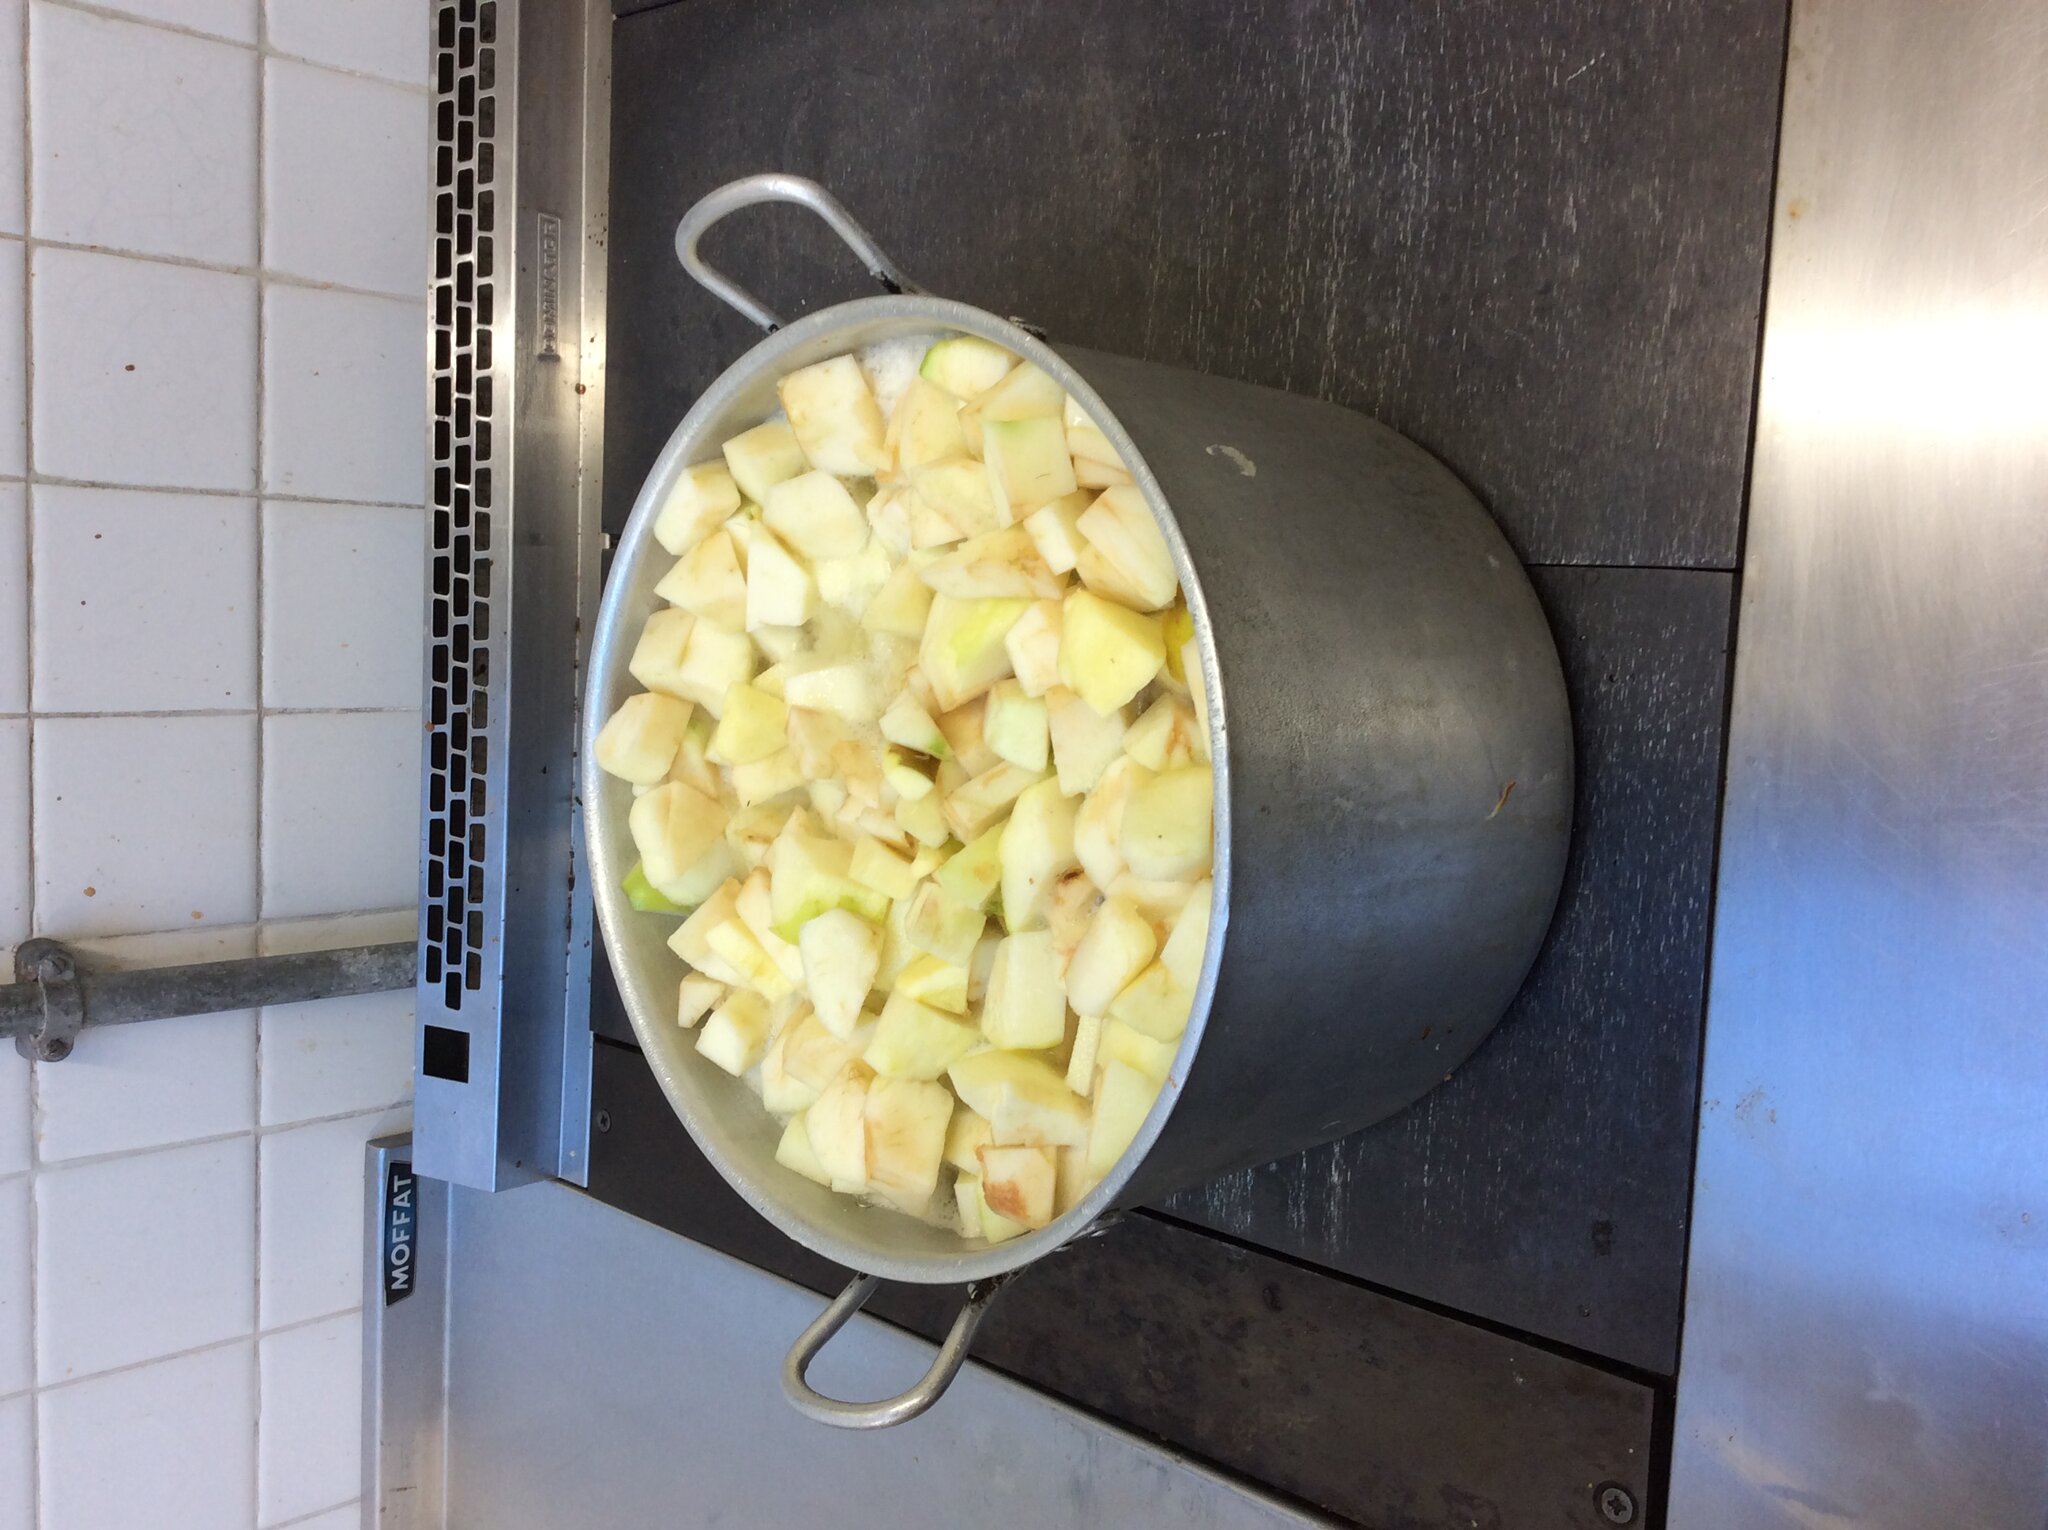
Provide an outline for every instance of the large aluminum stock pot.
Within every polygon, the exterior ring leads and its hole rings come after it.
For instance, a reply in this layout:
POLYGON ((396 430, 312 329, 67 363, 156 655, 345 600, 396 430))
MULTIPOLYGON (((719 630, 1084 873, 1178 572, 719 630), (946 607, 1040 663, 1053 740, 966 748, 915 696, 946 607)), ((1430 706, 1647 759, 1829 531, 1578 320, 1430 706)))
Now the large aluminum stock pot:
POLYGON ((595 636, 583 737, 581 786, 597 911, 621 995, 651 1068, 698 1146, 747 1201, 802 1245, 862 1273, 793 1350, 784 1381, 799 1408, 829 1422, 863 1427, 897 1422, 927 1408, 951 1378, 1000 1279, 1059 1248, 1111 1210, 1350 1133, 1415 1101, 1477 1047, 1513 997, 1546 932, 1564 870, 1572 793, 1572 747, 1565 691, 1550 632, 1524 572, 1486 511, 1444 466, 1393 431, 1334 404, 1046 341, 993 313, 919 292, 822 188, 790 176, 756 176, 713 192, 680 221, 676 246, 689 272, 770 332, 719 377, 682 419, 641 488, 612 566, 595 636), (1215 796, 1214 916, 1194 1009, 1166 1087, 1125 1158, 1080 1203, 1046 1227, 993 1248, 827 1191, 774 1163, 778 1127, 748 1087, 698 1059, 674 1018, 678 963, 664 943, 671 924, 633 912, 619 887, 635 856, 627 827, 631 788, 595 768, 592 745, 601 723, 634 687, 625 666, 670 560, 651 535, 657 511, 681 471, 775 411, 778 376, 882 340, 948 331, 983 335, 1043 367, 1096 419, 1131 468, 1171 547, 1203 654, 1215 796), (787 325, 696 255, 700 234, 730 211, 770 199, 811 206, 860 254, 891 294, 829 307, 787 325), (974 1284, 932 1373, 902 1398, 860 1406, 823 1399, 802 1380, 805 1365, 881 1279, 974 1284))

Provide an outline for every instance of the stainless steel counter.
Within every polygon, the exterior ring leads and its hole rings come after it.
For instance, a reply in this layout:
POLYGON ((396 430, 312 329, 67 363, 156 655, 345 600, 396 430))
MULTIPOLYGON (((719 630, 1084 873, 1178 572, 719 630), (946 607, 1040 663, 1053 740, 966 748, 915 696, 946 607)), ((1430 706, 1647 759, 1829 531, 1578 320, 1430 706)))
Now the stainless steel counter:
POLYGON ((1671 1509, 1674 1527, 2041 1527, 2048 1519, 2048 341, 2048 16, 2036 0, 1948 6, 1917 0, 1800 0, 1794 6, 1735 683, 1671 1509))

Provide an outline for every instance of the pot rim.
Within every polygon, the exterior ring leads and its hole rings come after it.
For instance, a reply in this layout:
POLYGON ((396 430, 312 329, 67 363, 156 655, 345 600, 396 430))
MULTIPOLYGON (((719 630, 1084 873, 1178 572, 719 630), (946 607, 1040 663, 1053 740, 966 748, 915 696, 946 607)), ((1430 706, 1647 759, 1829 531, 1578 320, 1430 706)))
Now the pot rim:
POLYGON ((640 916, 625 903, 607 822, 608 780, 595 764, 595 740, 608 715, 607 697, 630 652, 627 572, 649 554, 657 509, 682 470, 706 455, 702 434, 740 392, 793 353, 841 329, 874 320, 911 320, 929 328, 974 334, 1003 346, 1051 374, 1084 407, 1122 456, 1162 531, 1178 574, 1202 660, 1213 785, 1212 911, 1206 947, 1190 1015, 1165 1082, 1146 1120, 1114 1168, 1071 1208, 1046 1226, 993 1246, 963 1246, 958 1254, 879 1254, 800 1217, 763 1189, 740 1153, 731 1152, 690 1105, 677 1072, 649 1037, 652 1026, 672 1024, 642 974, 621 963, 613 969, 627 1016, 667 1101, 706 1158, 749 1205, 797 1243, 847 1268, 911 1283, 950 1284, 1015 1271, 1085 1233, 1108 1211, 1149 1154, 1177 1103, 1209 1019, 1228 922, 1232 842, 1227 718, 1207 601, 1182 533, 1146 460, 1119 421, 1070 362, 1028 330, 967 303, 919 294, 861 298, 819 310, 767 335, 731 362, 685 413, 641 484, 607 576, 586 671, 578 771, 585 842, 597 918, 609 952, 619 950, 623 920, 640 916))

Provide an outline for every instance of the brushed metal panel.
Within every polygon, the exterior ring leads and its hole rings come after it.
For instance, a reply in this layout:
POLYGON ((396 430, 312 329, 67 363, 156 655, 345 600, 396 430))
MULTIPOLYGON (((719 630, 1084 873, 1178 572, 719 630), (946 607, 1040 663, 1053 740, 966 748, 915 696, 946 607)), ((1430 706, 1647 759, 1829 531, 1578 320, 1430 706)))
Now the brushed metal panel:
POLYGON ((2041 1527, 2048 1518, 2048 690, 2048 13, 2032 0, 1949 6, 1918 0, 1801 0, 1794 8, 1734 702, 1670 1523, 1677 1527, 2041 1527))

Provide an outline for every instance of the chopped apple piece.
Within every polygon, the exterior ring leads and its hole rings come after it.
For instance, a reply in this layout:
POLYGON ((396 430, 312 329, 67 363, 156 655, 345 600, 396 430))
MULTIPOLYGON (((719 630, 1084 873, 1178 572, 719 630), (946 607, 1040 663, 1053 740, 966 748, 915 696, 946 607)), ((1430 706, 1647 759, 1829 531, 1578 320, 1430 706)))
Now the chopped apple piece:
POLYGON ((879 1075, 934 1080, 944 1076, 950 1066, 981 1042, 981 1034, 972 1023, 964 1022, 905 995, 900 988, 889 997, 862 1058, 879 1075))
POLYGON ((1077 864, 1074 837, 1077 802, 1062 795, 1058 781, 1046 778, 1020 793, 1005 827, 1001 844, 1003 921, 1010 933, 1044 928, 1056 878, 1077 864))
POLYGON ((961 541, 920 569, 921 580, 937 593, 964 599, 1002 597, 1049 599, 1062 595, 1064 582, 1045 565, 1027 531, 1015 526, 961 541))
POLYGON ((1022 686, 1014 679, 998 681, 988 692, 984 732, 989 748, 1002 760, 1034 772, 1042 772, 1047 768, 1049 753, 1046 703, 1025 694, 1022 686))
POLYGON ((975 1112, 963 1105, 957 1105, 948 1126, 944 1151, 944 1161, 964 1174, 976 1174, 979 1169, 978 1148, 993 1141, 988 1122, 975 1112))
POLYGON ((685 885, 686 874, 722 837, 729 814, 718 802, 680 783, 668 781, 635 800, 628 814, 628 825, 647 880, 673 902, 686 907, 698 900, 684 895, 695 890, 685 885))
POLYGON ((1028 788, 1042 779, 1041 773, 1003 762, 969 780, 947 795, 943 804, 946 818, 959 838, 966 840, 976 837, 998 818, 1028 788))
POLYGON ((869 539, 869 528, 860 507, 840 480, 827 472, 811 471, 772 486, 762 502, 764 522, 784 544, 809 560, 845 558, 858 554, 869 539))
POLYGON ((793 939, 808 921, 832 908, 844 909, 873 924, 885 917, 889 899, 850 878, 851 846, 840 840, 813 835, 793 818, 769 853, 775 929, 784 939, 793 939))
POLYGON ((784 375, 777 387, 790 426, 812 468, 852 478, 871 475, 890 467, 881 410, 856 359, 843 354, 784 375))
POLYGON ((986 422, 983 434, 983 453, 989 494, 1000 525, 1013 525, 1035 509, 1076 492, 1078 486, 1062 429, 1055 418, 1035 418, 986 422))
POLYGON ((922 377, 912 380, 897 403, 888 422, 886 444, 893 449, 899 472, 965 452, 966 445, 959 416, 960 398, 922 377))
POLYGON ((999 824, 988 829, 945 861, 932 877, 936 885, 961 905, 982 911, 1001 883, 1002 873, 1001 847, 1004 825, 999 824))
POLYGON ((865 666, 855 663, 829 665, 789 674, 785 681, 785 694, 790 706, 828 712, 854 724, 875 722, 882 714, 882 705, 875 693, 870 673, 865 666))
POLYGON ((707 758, 708 745, 716 724, 707 711, 700 709, 694 712, 683 736, 667 778, 690 786, 708 796, 719 795, 724 785, 719 770, 707 758))
POLYGON ((784 702, 743 681, 730 687, 723 701, 722 716, 710 743, 708 757, 718 763, 736 766, 753 763, 787 747, 785 731, 788 709, 784 702))
POLYGON ((1189 608, 1178 598, 1162 615, 1162 639, 1167 653, 1162 674, 1174 687, 1185 690, 1189 672, 1184 663, 1184 647, 1194 633, 1193 619, 1189 608))
POLYGON ((1066 419, 1065 424, 1067 444, 1071 455, 1078 460, 1086 460, 1102 466, 1117 466, 1121 460, 1114 446, 1100 429, 1091 422, 1066 419))
POLYGON ((897 824, 921 845, 938 846, 945 844, 952 836, 951 828, 946 820, 940 795, 934 790, 920 799, 900 799, 894 810, 894 817, 897 824))
POLYGON ((763 501, 768 489, 807 470, 808 464, 795 434, 785 420, 772 420, 741 433, 724 443, 722 450, 727 467, 746 499, 758 503, 763 501))
MULTIPOLYGON (((1115 487, 1105 490, 1076 522, 1089 545, 1103 556, 1124 586, 1138 594, 1141 610, 1161 610, 1173 601, 1178 585, 1171 552, 1141 492, 1134 487, 1115 487)), ((1086 563, 1077 563, 1085 580, 1087 573, 1086 563)))
POLYGON ((787 1071, 786 1054, 792 1028, 785 1028, 773 1036, 761 1061, 762 1102, 772 1114, 785 1117, 801 1112, 814 1102, 820 1091, 798 1079, 787 1071))
POLYGON ((746 581, 731 534, 721 528, 684 554, 656 586, 655 594, 667 602, 732 630, 744 627, 746 609, 746 581))
POLYGON ((1170 1071, 1179 1046, 1178 1040, 1156 1040, 1113 1016, 1104 1020, 1098 1048, 1098 1061, 1104 1064, 1113 1059, 1126 1064, 1156 1082, 1164 1080, 1170 1071))
POLYGON ((1074 459, 1075 480, 1083 492, 1098 491, 1106 488, 1133 485, 1134 479, 1128 470, 1077 455, 1074 459))
POLYGON ((1193 996, 1192 989, 1180 986, 1162 963, 1155 960, 1127 985, 1111 1002, 1107 1013, 1147 1036, 1160 1041, 1172 1041, 1184 1033, 1191 1011, 1193 996))
POLYGON ((707 941, 709 929, 737 917, 736 901, 741 885, 737 879, 728 879, 707 896, 670 936, 667 943, 672 951, 692 967, 724 983, 737 984, 742 979, 712 953, 707 941))
POLYGON ((963 599, 937 594, 933 600, 919 650, 919 663, 941 711, 949 711, 976 697, 1012 671, 1004 639, 1030 603, 1022 598, 963 599))
POLYGON ((928 953, 922 953, 909 962, 898 976, 893 992, 933 1008, 958 1016, 966 1014, 968 1007, 968 970, 964 967, 952 965, 928 953))
POLYGON ((871 631, 916 639, 922 636, 932 601, 932 591, 922 580, 914 566, 906 562, 896 566, 862 612, 861 623, 871 631))
POLYGON ((842 1040, 852 1035, 879 968, 883 935, 877 926, 840 907, 824 909, 801 925, 797 941, 806 983, 817 1018, 826 1029, 842 1040))
POLYGON ((1135 611, 1081 589, 1067 595, 1063 613, 1060 661, 1062 683, 1076 691, 1099 714, 1108 715, 1127 704, 1158 673, 1165 656, 1158 618, 1135 611))
POLYGON ((883 778, 897 794, 900 802, 915 802, 926 797, 933 790, 936 761, 892 746, 884 752, 883 778))
POLYGON ((1092 1091, 1104 1022, 1102 1018, 1093 1016, 1079 1016, 1070 1050, 1066 1078, 1067 1086, 1079 1095, 1089 1095, 1092 1091))
POLYGON ((869 606, 887 585, 895 570, 888 551, 879 538, 869 534, 859 552, 848 556, 818 560, 813 569, 821 602, 856 619, 864 617, 869 606))
POLYGON ((1047 914, 1047 927, 1053 938, 1054 973, 1064 983, 1072 959, 1102 899, 1102 895, 1081 868, 1073 868, 1056 879, 1047 914))
POLYGON ((760 994, 736 989, 706 1018, 699 1032, 695 1050, 729 1074, 739 1076, 761 1060, 768 1044, 769 1026, 769 1004, 760 994))
POLYGON ((909 904, 903 923, 903 936, 914 949, 927 952, 956 967, 968 964, 986 923, 982 910, 958 901, 933 880, 920 885, 909 904))
POLYGON ((1006 634, 1005 645, 1016 680, 1024 695, 1035 698, 1043 697, 1057 682, 1062 606, 1058 600, 1042 599, 1033 602, 1006 634))
POLYGON ((753 807, 769 803, 803 786, 806 779, 793 752, 786 748, 759 760, 730 768, 729 775, 734 792, 742 807, 753 807))
POLYGON ((1105 890, 1111 895, 1127 898, 1158 930, 1170 930, 1193 894, 1196 882, 1186 880, 1157 880, 1144 878, 1127 869, 1105 890))
POLYGON ((955 1194, 962 1236, 966 1238, 980 1237, 993 1246, 1021 1235, 1028 1230, 1021 1223, 1013 1222, 988 1209, 983 1201, 981 1182, 977 1174, 963 1173, 955 1179, 955 1194))
POLYGON ((907 517, 908 545, 913 555, 926 553, 958 541, 966 534, 961 528, 923 497, 912 490, 905 490, 902 495, 907 517))
POLYGON ((735 901, 736 911, 750 933, 793 986, 806 982, 806 971, 798 948, 780 937, 773 931, 772 904, 769 872, 764 866, 751 872, 745 880, 735 901))
POLYGON ((1067 974, 1067 996, 1078 1014, 1105 1015, 1116 996, 1154 957, 1158 943, 1151 924, 1131 901, 1112 895, 1098 909, 1071 962, 1067 974))
MULTIPOLYGON (((706 620, 697 620, 689 631, 679 668, 674 671, 672 686, 655 687, 694 701, 714 719, 721 715, 725 695, 733 684, 751 680, 756 670, 754 646, 745 634, 727 631, 706 620)), ((677 610, 669 614, 688 616, 677 610)))
POLYGON ((679 1026, 684 1029, 692 1028, 723 999, 727 991, 725 985, 698 973, 686 972, 679 985, 678 1020, 679 1026))
POLYGON ((684 688, 680 675, 696 619, 691 613, 677 608, 666 608, 655 611, 643 626, 628 664, 628 671, 639 683, 650 690, 686 700, 698 699, 684 688))
POLYGON ((1102 713, 1065 686, 1055 686, 1046 693, 1051 752, 1062 791, 1070 796, 1093 790, 1120 754, 1129 719, 1127 708, 1118 707, 1102 713))
POLYGON ((1063 386, 1033 363, 1026 361, 1017 365, 974 401, 974 407, 985 422, 1005 422, 1041 418, 1059 420, 1066 397, 1063 386))
POLYGON ((1126 867, 1120 848, 1121 822, 1133 787, 1151 779, 1152 773, 1127 755, 1119 755, 1108 767, 1081 805, 1075 821, 1074 839, 1077 858, 1097 887, 1110 887, 1126 867))
POLYGON ((783 1034, 783 1069, 796 1081, 819 1092, 850 1065, 856 1062, 866 1045, 872 1022, 862 1022, 849 1038, 836 1037, 811 1010, 793 1020, 783 1034))
POLYGON ((1052 1149, 1022 1146, 998 1146, 991 1144, 979 1149, 982 1186, 986 1209, 1031 1228, 1044 1227, 1052 1219, 1056 1180, 1056 1166, 1052 1149))
POLYGON ((1155 701, 1130 728, 1124 740, 1124 752, 1150 771, 1157 772, 1189 766, 1200 758, 1195 749, 1196 725, 1193 711, 1177 698, 1166 694, 1155 701))
POLYGON ((807 1111, 799 1111, 787 1121, 776 1149, 775 1158, 779 1164, 821 1185, 830 1185, 832 1179, 820 1162, 811 1144, 807 1127, 807 1111))
POLYGON ((1057 1046, 1065 1038, 1067 1001, 1052 963, 1052 934, 1041 930, 1006 936, 998 946, 981 1017, 982 1032, 995 1047, 1011 1051, 1041 1050, 1057 1046))
POLYGON ((787 804, 763 803, 743 807, 729 818, 726 830, 727 842, 742 865, 750 871, 764 864, 769 848, 785 826, 791 810, 787 804))
POLYGON ((680 748, 691 714, 692 704, 660 693, 646 692, 628 697, 605 723, 595 743, 596 762, 605 772, 640 785, 656 785, 666 777, 680 748))
POLYGON ((849 875, 856 881, 879 892, 893 900, 907 898, 914 892, 919 876, 910 855, 886 845, 871 835, 862 835, 855 843, 849 867, 849 875))
POLYGON ((710 950, 739 975, 742 984, 771 1001, 783 999, 794 991, 795 985, 761 944, 743 919, 736 917, 709 929, 704 938, 710 950))
POLYGON ((884 711, 879 719, 880 731, 886 740, 903 748, 941 760, 950 757, 950 747, 938 724, 909 692, 905 691, 897 696, 884 711))
POLYGON ((955 761, 964 778, 977 775, 996 766, 1001 759, 988 744, 986 734, 987 706, 984 698, 977 699, 938 716, 937 725, 945 741, 946 749, 936 757, 955 761))
MULTIPOLYGON (((828 782, 834 774, 833 755, 838 746, 848 740, 849 733, 844 721, 831 713, 799 704, 789 707, 785 727, 789 744, 807 780, 828 782)), ((785 677, 785 700, 787 700, 787 677, 785 677)))
POLYGON ((1098 1178, 1108 1173, 1134 1141, 1157 1097, 1160 1084, 1120 1061, 1107 1062, 1094 1092, 1094 1107, 1088 1141, 1087 1172, 1098 1178))
POLYGON ((973 399, 994 386, 1018 363, 1018 358, 1005 349, 977 336, 951 335, 929 347, 920 367, 920 377, 960 400, 973 399))
POLYGON ((1076 570, 1080 549, 1087 544, 1078 524, 1080 515, 1094 501, 1095 495, 1078 490, 1029 512, 1023 523, 1047 566, 1056 574, 1070 573, 1076 570))
POLYGON ((980 462, 964 455, 924 464, 910 470, 908 477, 916 499, 938 515, 955 533, 954 537, 941 537, 937 543, 921 539, 916 517, 917 506, 912 506, 912 546, 940 545, 961 536, 976 536, 998 530, 1009 523, 998 503, 988 471, 980 462))
POLYGON ((951 1094, 941 1083, 886 1076, 876 1078, 869 1086, 864 1106, 868 1184, 871 1191, 898 1209, 920 1214, 936 1193, 947 1128, 954 1104, 951 1094))
POLYGON ((1165 772, 1133 789, 1123 816, 1118 846, 1132 871, 1142 877, 1164 880, 1191 878, 1206 871, 1211 861, 1212 781, 1206 766, 1192 766, 1165 772))
POLYGON ((702 463, 684 470, 665 498, 652 527, 654 538, 672 555, 681 556, 719 526, 740 507, 740 492, 724 462, 702 463))
POLYGON ((810 620, 817 610, 817 588, 812 572, 765 527, 756 527, 746 535, 747 557, 747 590, 746 625, 749 633, 770 627, 797 627, 810 620))
POLYGON ((1083 1100, 1067 1088, 1060 1072, 1041 1058, 1032 1054, 988 1049, 965 1056, 953 1064, 947 1074, 962 1102, 988 1120, 995 1145, 1068 1146, 1086 1141, 1087 1113, 1083 1100))
POLYGON ((816 1159, 835 1188, 843 1184, 865 1189, 868 1174, 865 1108, 872 1075, 856 1062, 827 1083, 805 1116, 807 1133, 816 1159))
POLYGON ((1213 884, 1209 879, 1197 883, 1160 952, 1160 960, 1178 985, 1191 993, 1197 986, 1206 949, 1212 909, 1213 884))

